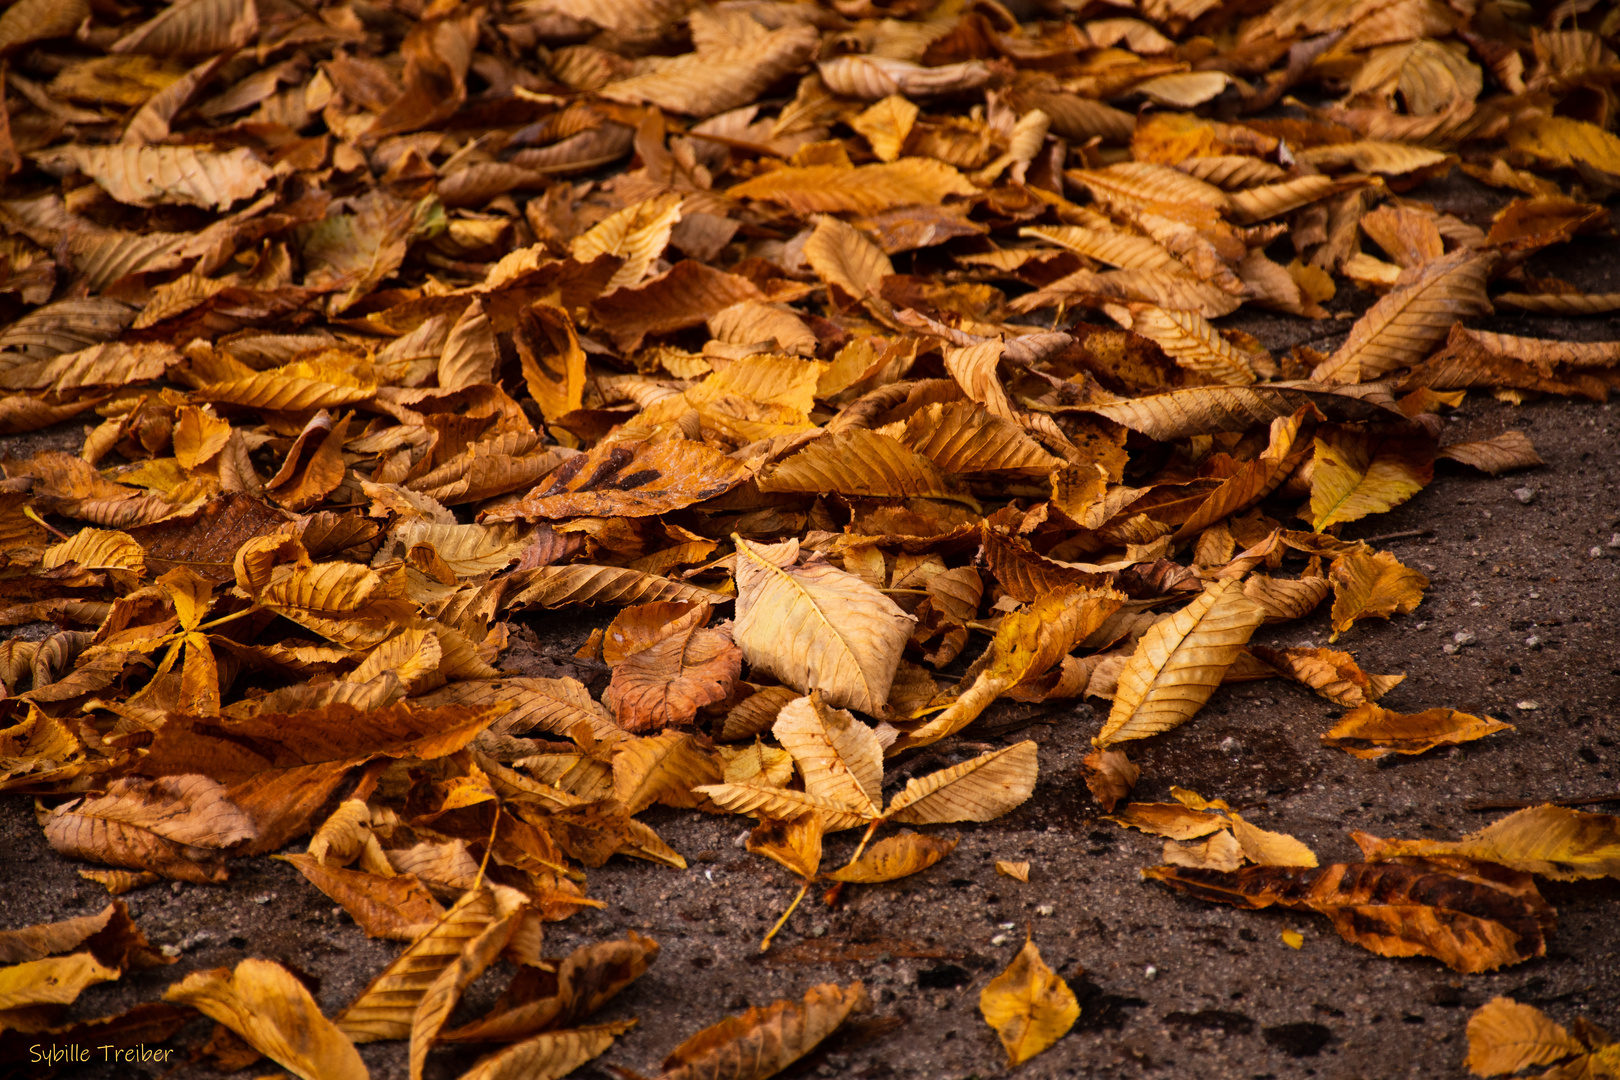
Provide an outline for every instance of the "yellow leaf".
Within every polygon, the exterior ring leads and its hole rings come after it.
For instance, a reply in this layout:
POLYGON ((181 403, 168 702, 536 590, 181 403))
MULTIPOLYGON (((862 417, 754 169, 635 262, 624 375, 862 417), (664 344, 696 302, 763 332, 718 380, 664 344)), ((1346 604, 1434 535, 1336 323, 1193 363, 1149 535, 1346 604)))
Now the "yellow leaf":
POLYGON ((1349 629, 1356 620, 1371 617, 1388 618, 1395 614, 1408 614, 1418 606, 1429 583, 1427 576, 1404 566, 1389 552, 1373 552, 1363 547, 1345 554, 1334 560, 1329 572, 1335 596, 1331 616, 1333 631, 1330 642, 1349 629))
POLYGON ((119 978, 120 970, 102 965, 89 951, 59 957, 33 960, 0 969, 0 1011, 35 1005, 72 1003, 87 986, 119 978))
POLYGON ((587 263, 603 254, 621 259, 620 266, 603 290, 604 294, 641 284, 668 243, 672 229, 681 220, 683 195, 678 192, 666 192, 615 212, 573 240, 570 246, 571 253, 578 262, 587 263))
POLYGON ((1232 824, 1232 833, 1248 860, 1258 865, 1269 866, 1301 866, 1314 867, 1319 865, 1317 857, 1309 847, 1290 835, 1261 829, 1247 822, 1236 811, 1228 814, 1232 824))
POLYGON ((1341 422, 1406 419, 1397 412, 1359 398, 1332 392, 1331 388, 1309 383, 1290 383, 1236 387, 1214 386, 1197 387, 1084 406, 1086 411, 1099 414, 1162 442, 1222 431, 1244 431, 1256 423, 1266 423, 1290 415, 1309 404, 1328 419, 1341 422))
POLYGON ((1285 930, 1281 932, 1281 939, 1286 946, 1292 949, 1297 950, 1302 949, 1304 943, 1304 939, 1303 935, 1296 931, 1290 930, 1285 930))
POLYGON ((986 1021, 998 1034, 1007 1054, 1009 1066, 1015 1067, 1047 1049, 1070 1030, 1080 1014, 1080 1006, 1070 986, 1046 965, 1032 939, 1027 941, 1009 966, 986 985, 980 996, 980 1010, 986 1021))
POLYGON ((1121 675, 1110 715, 1095 743, 1102 748, 1132 739, 1145 738, 1179 726, 1201 708, 1264 617, 1263 609, 1244 595, 1239 579, 1229 579, 1209 584, 1198 598, 1173 616, 1159 621, 1144 635, 1121 675))
POLYGON ((947 196, 976 194, 978 190, 953 167, 936 160, 912 157, 886 164, 849 168, 827 165, 782 168, 764 174, 728 189, 728 196, 776 202, 800 214, 852 212, 870 214, 902 206, 941 203, 947 196))
POLYGON ((684 732, 666 731, 654 736, 623 740, 612 745, 613 797, 634 815, 655 802, 668 800, 689 806, 689 791, 696 786, 720 780, 720 769, 712 751, 705 753, 693 735, 684 732))
POLYGON ((1311 499, 1313 529, 1319 532, 1332 525, 1387 511, 1411 498, 1433 479, 1433 444, 1426 439, 1373 436, 1345 429, 1328 430, 1316 437, 1311 499))
POLYGON ((1148 833, 1182 841, 1203 837, 1228 828, 1229 822, 1224 815, 1201 808, 1194 808, 1178 803, 1131 803, 1105 819, 1122 826, 1137 828, 1148 833))
POLYGON ((1205 319, 1195 311, 1169 311, 1150 305, 1130 305, 1131 319, 1128 328, 1154 341, 1182 368, 1195 372, 1211 382, 1231 386, 1245 386, 1257 381, 1254 372, 1246 356, 1233 346, 1205 319))
POLYGON ((996 860, 995 865, 996 871, 1003 875, 1025 883, 1029 881, 1030 864, 1027 860, 1023 861, 1016 861, 996 860))
POLYGON ((898 94, 891 94, 868 108, 849 122, 851 127, 867 139, 877 157, 883 162, 892 162, 899 158, 903 146, 919 113, 918 107, 905 97, 898 94))
POLYGON ((1359 758, 1374 759, 1393 753, 1405 755, 1420 754, 1439 746, 1472 741, 1500 731, 1513 730, 1513 726, 1487 717, 1477 717, 1441 707, 1406 716, 1370 703, 1354 709, 1339 720, 1331 730, 1321 736, 1323 745, 1338 747, 1359 758))
POLYGON ((808 812, 790 820, 764 818, 748 835, 746 847, 749 852, 769 858, 805 879, 812 879, 818 873, 823 853, 823 837, 827 827, 825 816, 816 812, 808 812))
POLYGON ((1381 840, 1358 833, 1353 835, 1370 860, 1403 857, 1459 857, 1492 862, 1557 880, 1573 881, 1607 876, 1620 879, 1620 816, 1586 813, 1552 805, 1542 805, 1518 811, 1454 842, 1418 840, 1381 840))
POLYGON ((286 969, 271 961, 247 958, 232 971, 221 968, 194 973, 167 990, 164 1000, 190 1005, 240 1035, 249 1045, 305 1080, 364 1080, 369 1075, 358 1053, 346 1035, 324 1017, 305 986, 286 969))
POLYGON ((841 831, 869 823, 873 818, 849 810, 831 800, 793 789, 763 787, 745 783, 725 783, 700 786, 693 789, 695 794, 705 796, 726 811, 791 822, 806 816, 819 816, 826 831, 841 831))
POLYGON ((947 856, 957 845, 957 840, 922 835, 909 830, 903 830, 898 834, 884 838, 871 845, 859 858, 827 875, 831 880, 856 883, 876 883, 897 880, 925 870, 947 856))
POLYGON ((1565 116, 1542 115, 1525 123, 1511 125, 1506 133, 1509 145, 1515 150, 1567 168, 1582 163, 1602 173, 1620 176, 1620 138, 1595 124, 1565 116))
POLYGON ((884 277, 894 274, 894 268, 888 256, 873 242, 852 226, 833 216, 822 216, 804 246, 804 257, 824 282, 837 287, 856 300, 879 295, 884 277))
POLYGON ((1504 997, 1496 997, 1475 1011, 1467 1023, 1468 1052, 1466 1065, 1476 1076, 1487 1077, 1516 1072, 1532 1066, 1552 1064, 1574 1055, 1587 1053, 1587 1047, 1539 1010, 1504 997))
POLYGON ((545 1032, 516 1043, 481 1060, 461 1076, 459 1080, 559 1080, 606 1051, 618 1036, 631 1029, 637 1021, 626 1020, 562 1031, 545 1032))
POLYGON ((738 554, 736 616, 733 637, 749 663, 803 692, 818 688, 829 704, 847 706, 871 714, 881 713, 914 621, 882 593, 860 579, 817 559, 797 567, 798 540, 767 547, 734 536, 738 554))
POLYGON ((423 993, 412 1017, 410 1030, 409 1063, 411 1080, 420 1080, 428 1052, 467 987, 485 971, 512 939, 522 914, 521 906, 489 921, 477 935, 466 941, 459 955, 441 971, 423 993))
POLYGON ((179 411, 173 437, 175 456, 184 468, 194 469, 210 460, 223 449, 231 434, 230 423, 215 415, 210 406, 183 406, 179 411))

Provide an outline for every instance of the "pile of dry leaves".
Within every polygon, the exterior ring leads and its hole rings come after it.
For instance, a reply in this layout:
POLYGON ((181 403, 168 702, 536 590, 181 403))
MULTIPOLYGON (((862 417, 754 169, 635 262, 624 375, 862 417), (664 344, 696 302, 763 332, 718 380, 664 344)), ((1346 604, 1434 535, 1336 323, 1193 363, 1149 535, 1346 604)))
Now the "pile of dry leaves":
MULTIPOLYGON (((0 789, 36 798, 46 839, 115 895, 161 878, 217 883, 235 858, 280 854, 371 934, 410 943, 357 1000, 328 1020, 293 973, 265 960, 187 977, 158 1002, 94 1024, 97 1041, 157 1043, 200 1012, 223 1025, 200 1056, 235 1069, 264 1054, 302 1076, 363 1077, 356 1042, 409 1038, 413 1077, 437 1043, 503 1044, 468 1077, 559 1076, 606 1049, 625 1025, 581 1025, 658 954, 637 934, 546 961, 542 926, 593 904, 584 870, 617 855, 686 865, 637 814, 655 804, 759 818, 748 846, 811 884, 888 882, 946 858, 953 842, 893 826, 989 820, 1027 800, 1038 778, 1033 741, 993 750, 885 792, 885 762, 966 729, 994 701, 1112 700, 1089 763, 1096 797, 1114 811, 1137 777, 1121 746, 1186 723, 1223 681, 1293 679, 1348 710, 1322 741, 1360 756, 1419 753, 1509 727, 1445 709, 1403 716, 1376 703, 1401 676, 1366 673, 1342 650, 1246 648, 1255 629, 1330 607, 1335 636, 1419 605, 1427 578, 1338 528, 1412 499, 1442 457, 1493 472, 1540 463, 1523 434, 1442 446, 1440 415, 1470 391, 1603 397, 1620 382, 1620 343, 1576 344, 1470 330, 1491 305, 1578 315, 1620 306, 1524 269, 1531 253, 1609 225, 1602 199, 1620 185, 1614 9, 1490 0, 972 0, 434 0, 182 0, 158 10, 107 0, 19 0, 0 14, 5 106, 0 112, 0 434, 85 423, 81 449, 9 456, 0 488, 0 623, 57 625, 57 632, 0 643, 0 789), (523 622, 579 604, 618 609, 580 653, 612 668, 607 686, 503 674, 500 657, 523 622), (1344 281, 1381 295, 1335 352, 1280 355, 1211 322, 1248 304, 1317 320, 1344 281), (1518 195, 1485 230, 1401 194, 1453 169, 1518 195), (446 1025, 464 989, 503 956, 518 972, 493 1013, 458 1029, 446 1025), (861 844, 840 870, 822 870, 823 835, 860 828, 861 844)), ((1358 837, 1367 861, 1323 867, 1306 845, 1179 788, 1179 803, 1119 806, 1116 821, 1170 838, 1153 878, 1210 901, 1313 909, 1367 949, 1479 972, 1544 954, 1554 920, 1534 881, 1620 875, 1620 821, 1550 806, 1528 809, 1457 843, 1358 837)), ((167 961, 114 901, 101 915, 1 934, 0 1023, 31 1040, 78 1037, 63 1011, 85 986, 167 961)), ((866 1001, 858 982, 726 1019, 675 1050, 665 1077, 768 1076, 809 1050, 866 1001)), ((982 999, 1015 1064, 1064 1035, 1079 1006, 1030 943, 982 999)), ((1540 1025, 1545 1045, 1514 1062, 1616 1072, 1613 1044, 1493 1005, 1476 1018, 1475 1070, 1505 1072, 1492 1025, 1540 1025)))

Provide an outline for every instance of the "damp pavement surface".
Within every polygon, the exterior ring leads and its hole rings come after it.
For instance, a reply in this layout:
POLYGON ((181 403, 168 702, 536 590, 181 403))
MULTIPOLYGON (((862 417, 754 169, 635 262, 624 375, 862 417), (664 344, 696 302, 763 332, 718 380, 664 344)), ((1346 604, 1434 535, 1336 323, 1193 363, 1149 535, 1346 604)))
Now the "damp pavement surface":
MULTIPOLYGON (((998 1039, 978 1014, 978 994, 1032 933, 1046 960, 1073 987, 1083 1010, 1071 1034, 1016 1072, 1025 1077, 1375 1080, 1462 1077, 1469 1012, 1499 994, 1536 1006, 1566 1026, 1579 1017, 1620 1027, 1620 882, 1539 883, 1559 921, 1545 957, 1489 974, 1462 976, 1427 958, 1387 959, 1342 941, 1322 917, 1275 909, 1248 913, 1187 898, 1141 878, 1163 841, 1107 823, 1081 780, 1081 760, 1107 709, 1092 706, 998 704, 966 732, 891 763, 885 794, 917 775, 1026 738, 1040 744, 1040 780, 1029 803, 996 822, 928 830, 962 838, 954 853, 922 874, 890 884, 848 887, 835 909, 809 898, 765 955, 757 943, 797 891, 788 872, 741 849, 748 819, 654 808, 642 817, 690 862, 686 871, 618 858, 589 873, 588 894, 607 906, 547 927, 550 956, 635 929, 663 946, 655 965, 592 1020, 640 1019, 607 1055, 573 1075, 608 1080, 611 1065, 648 1075, 682 1039, 727 1015, 832 981, 866 983, 873 1006, 782 1076, 960 1080, 1008 1073, 998 1039), (995 872, 996 859, 1030 862, 1027 885, 995 872), (1304 935, 1298 951, 1281 941, 1285 929, 1304 935)), ((1620 794, 1620 415, 1608 404, 1545 398, 1516 408, 1475 391, 1447 422, 1447 444, 1524 430, 1547 466, 1493 478, 1442 460, 1434 483, 1405 506, 1345 527, 1430 576, 1432 585, 1414 615, 1361 623, 1338 641, 1368 672, 1408 675, 1381 703, 1404 713, 1442 706, 1509 721, 1516 730, 1422 756, 1362 761, 1317 741, 1343 711, 1296 685, 1274 680, 1224 686, 1185 727, 1128 748, 1143 770, 1134 800, 1167 801, 1172 784, 1225 799, 1257 825, 1299 836, 1327 863, 1357 859, 1351 833, 1453 839, 1509 812, 1478 806, 1620 794)), ((163 882, 124 898, 149 938, 180 950, 176 964, 86 989, 71 1015, 90 1019, 154 999, 186 974, 255 956, 279 960, 308 975, 328 1016, 352 1000, 403 946, 370 939, 287 863, 248 858, 221 887, 163 882)), ((27 798, 0 798, 0 929, 97 912, 107 896, 46 845, 27 798)), ((607 613, 525 619, 502 666, 529 675, 574 674, 600 692, 608 671, 571 655, 607 613)), ((1533 267, 1594 291, 1620 291, 1613 239, 1591 239, 1539 257, 1533 267)), ((1329 351, 1351 323, 1249 314, 1222 322, 1252 332, 1277 353, 1303 341, 1329 351)), ((201 1020, 175 1036, 171 1063, 62 1066, 63 1077, 216 1077, 185 1060, 211 1027, 201 1020)), ((1558 319, 1496 315, 1473 324, 1505 332, 1583 340, 1620 340, 1620 318, 1558 319)), ((1483 225, 1501 198, 1461 177, 1413 195, 1483 225)), ((1312 619, 1260 630, 1257 645, 1326 645, 1326 605, 1312 619)), ((375 1079, 407 1076, 404 1042, 360 1047, 375 1079)), ((0 441, 17 458, 46 447, 75 449, 83 431, 71 428, 0 441)), ((501 964, 471 989, 454 1023, 488 1007, 511 973, 501 964)), ((451 1080, 476 1056, 448 1048, 430 1056, 426 1077, 451 1080)), ((828 838, 825 865, 840 865, 859 838, 855 831, 828 838)), ((1372 298, 1346 289, 1329 308, 1358 314, 1372 298)), ((38 1065, 0 1058, 0 1075, 41 1075, 38 1065)), ((276 1072, 262 1060, 239 1077, 276 1072)), ((1587 808, 1620 813, 1620 800, 1587 808)))

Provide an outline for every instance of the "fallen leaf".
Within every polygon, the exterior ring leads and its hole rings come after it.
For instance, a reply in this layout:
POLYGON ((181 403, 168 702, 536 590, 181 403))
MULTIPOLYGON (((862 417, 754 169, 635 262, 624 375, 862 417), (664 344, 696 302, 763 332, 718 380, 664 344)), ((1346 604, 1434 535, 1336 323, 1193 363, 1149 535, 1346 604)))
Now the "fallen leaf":
POLYGON ((308 991, 301 982, 277 962, 247 958, 233 970, 219 969, 197 972, 169 988, 163 999, 192 1006, 243 1037, 252 1047, 305 1080, 365 1078, 369 1075, 357 1051, 343 1032, 322 1014, 308 991))
POLYGON ((1552 805, 1542 805, 1518 811, 1455 842, 1416 840, 1383 840, 1361 833, 1351 834, 1368 858, 1378 860, 1405 857, 1458 857, 1496 863, 1526 872, 1564 881, 1604 877, 1620 877, 1620 816, 1591 814, 1552 805))
POLYGON ((1059 977, 1045 964, 1032 940, 1027 941, 1008 968, 991 980, 980 993, 980 1010, 986 1021, 997 1033, 1007 1054, 1009 1067, 1016 1067, 1050 1047, 1072 1028, 1081 1011, 1077 999, 1066 981, 1059 977))
POLYGON ((862 983, 857 982, 842 988, 829 982, 811 988, 801 1001, 782 1000, 765 1007, 754 1007, 739 1016, 730 1017, 688 1038, 665 1059, 660 1080, 691 1080, 718 1075, 744 1080, 765 1080, 807 1054, 843 1023, 850 1014, 867 1010, 869 1002, 862 983))
POLYGON ((1514 730, 1513 726, 1487 717, 1483 718, 1441 708, 1408 715, 1394 712, 1369 703, 1357 707, 1340 719, 1331 730, 1321 736, 1321 743, 1345 750, 1358 758, 1375 759, 1394 753, 1406 755, 1421 754, 1436 747, 1472 741, 1501 731, 1514 730))

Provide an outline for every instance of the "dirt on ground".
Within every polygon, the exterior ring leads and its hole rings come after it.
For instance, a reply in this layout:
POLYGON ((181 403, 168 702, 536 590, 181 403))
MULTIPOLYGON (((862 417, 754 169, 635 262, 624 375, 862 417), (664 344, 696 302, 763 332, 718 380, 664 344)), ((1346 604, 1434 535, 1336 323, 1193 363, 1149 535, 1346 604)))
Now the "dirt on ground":
MULTIPOLYGON (((639 1017, 640 1025, 578 1076, 604 1080, 618 1067, 649 1075, 684 1037, 728 1014, 830 981, 864 981, 874 1008, 784 1075, 938 1080, 1005 1075, 1005 1056, 978 1010, 978 994, 1032 933, 1048 963, 1073 986, 1083 1011, 1072 1033, 1019 1071, 1022 1076, 1381 1079, 1462 1077, 1468 1013, 1498 994, 1535 1006, 1566 1025, 1580 1015, 1614 1029, 1620 1021, 1620 882, 1541 883, 1559 918, 1546 957, 1485 975, 1460 976, 1431 959, 1385 959, 1341 940, 1324 919, 1293 911, 1244 912, 1187 898, 1141 878, 1163 841, 1108 824, 1081 780, 1081 759, 1107 708, 998 705, 961 735, 899 760, 889 784, 1024 738, 1040 745, 1040 781, 1030 802, 1000 820, 956 829, 961 845, 931 870, 896 883, 848 888, 835 908, 809 899, 765 955, 757 944, 797 890, 786 871, 741 849, 745 819, 655 809, 645 819, 690 862, 686 871, 618 858, 589 873, 589 894, 607 905, 547 928, 551 956, 635 929, 663 946, 655 965, 595 1018, 639 1017), (995 860, 1028 860, 1028 884, 997 874, 995 860), (1285 929, 1304 935, 1297 951, 1281 940, 1285 929)), ((1346 527, 1431 577, 1426 599, 1412 616, 1360 624, 1339 641, 1367 671, 1408 676, 1381 704, 1406 713, 1441 706, 1509 721, 1516 730, 1421 757, 1362 761, 1318 743, 1341 711, 1296 685, 1275 681, 1224 686, 1190 724, 1131 748, 1143 771, 1134 799, 1165 800, 1172 784, 1224 798, 1258 825, 1298 835, 1327 862, 1355 860, 1354 829, 1382 836, 1457 838, 1524 802, 1612 795, 1594 810, 1620 811, 1620 645, 1620 454, 1612 405, 1549 399, 1512 407, 1475 392, 1448 420, 1447 443, 1524 430, 1547 466, 1494 478, 1442 461, 1433 485, 1399 509, 1346 527)), ((75 1008, 79 1017, 111 1014, 160 994, 186 974, 260 955, 294 965, 319 983, 317 999, 329 1015, 347 1003, 399 952, 399 944, 371 940, 287 863, 243 859, 223 887, 164 882, 126 897, 149 938, 180 950, 177 964, 88 989, 75 1008)), ((99 911, 107 896, 46 846, 27 799, 0 799, 0 929, 99 911)), ((600 691, 608 673, 571 655, 611 613, 528 618, 503 666, 530 674, 574 673, 600 691)), ((1576 243, 1543 268, 1592 291, 1620 291, 1620 262, 1607 238, 1576 243)), ((1330 350, 1350 323, 1248 315, 1232 321, 1278 352, 1303 341, 1330 350)), ((1567 320, 1494 316, 1478 325, 1517 334, 1598 340, 1620 340, 1620 318, 1567 320)), ((1415 195, 1478 223, 1501 201, 1471 181, 1457 179, 1415 195)), ((70 1077, 198 1076, 183 1048, 168 1065, 90 1063, 61 1071, 70 1077)), ((1325 645, 1329 631, 1325 607, 1314 619, 1257 634, 1257 645, 1325 645)), ((360 1047, 373 1078, 407 1075, 403 1042, 360 1047)), ((0 441, 15 458, 83 437, 77 429, 0 441)), ((430 1079, 459 1076, 474 1055, 441 1049, 428 1062, 430 1079)), ((475 987, 458 1017, 486 1006, 504 983, 499 968, 475 987)), ((206 1040, 209 1025, 198 1021, 168 1044, 180 1048, 206 1040)), ((829 866, 851 852, 857 833, 829 839, 829 866)), ((1332 309, 1358 314, 1372 298, 1345 292, 1332 309)), ((0 1066, 35 1076, 26 1060, 0 1066)), ((266 1075, 264 1060, 239 1075, 266 1075)))

